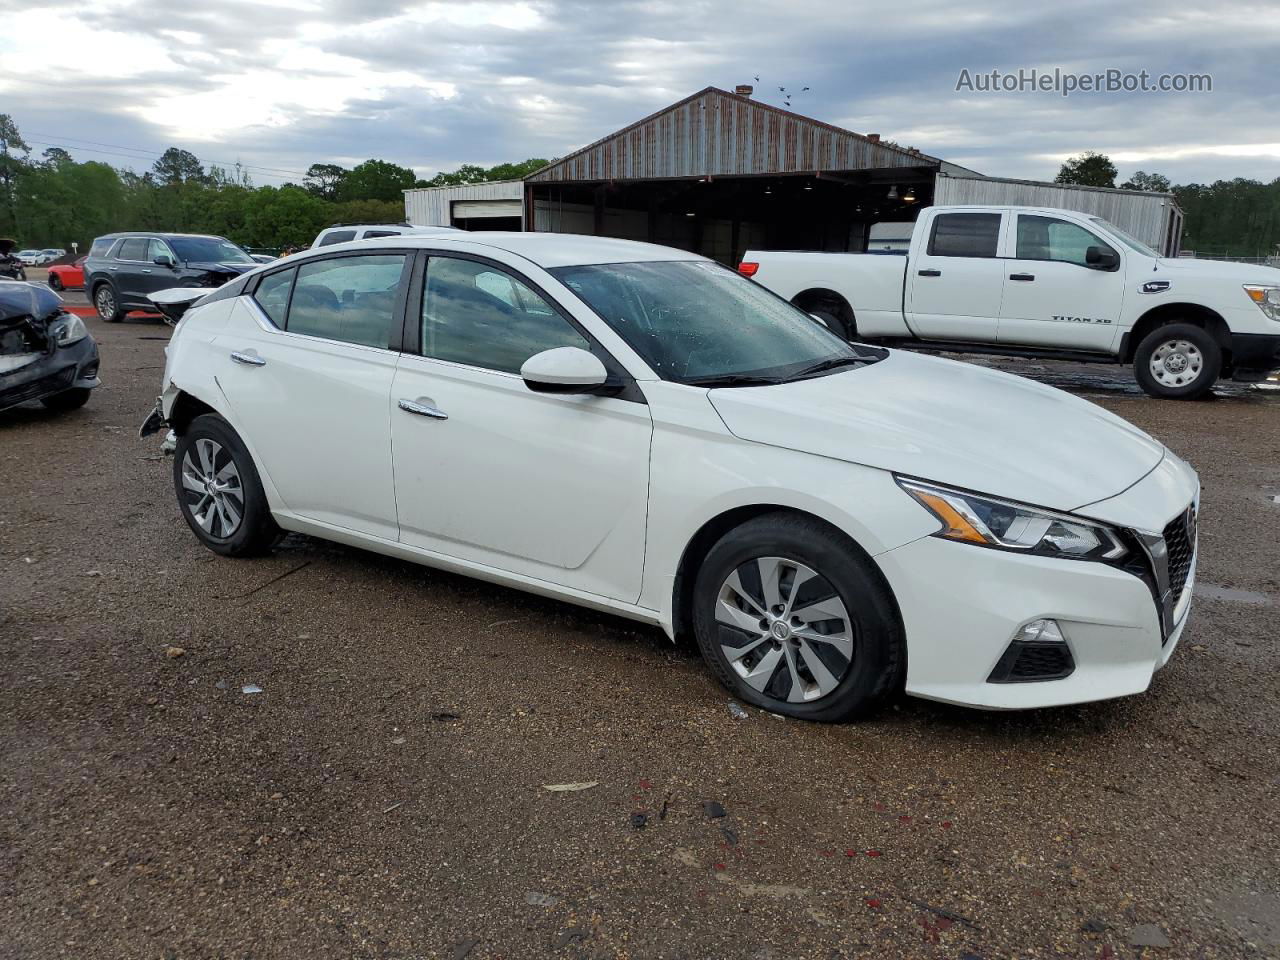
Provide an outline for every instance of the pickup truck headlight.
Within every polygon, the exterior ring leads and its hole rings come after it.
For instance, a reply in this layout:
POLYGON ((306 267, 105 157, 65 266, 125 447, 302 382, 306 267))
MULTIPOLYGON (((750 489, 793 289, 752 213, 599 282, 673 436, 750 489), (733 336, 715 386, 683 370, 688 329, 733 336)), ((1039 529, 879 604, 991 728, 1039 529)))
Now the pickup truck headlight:
POLYGON ((990 548, 1022 552, 1041 556, 1113 562, 1121 559, 1129 552, 1116 532, 1110 527, 1064 514, 1055 513, 1012 502, 903 478, 896 478, 900 487, 934 515, 943 526, 933 536, 990 548))
POLYGON ((83 339, 88 336, 88 332, 82 320, 75 315, 67 314, 54 322, 49 329, 49 335, 53 337, 59 347, 69 346, 83 339))
POLYGON ((1280 321, 1280 286, 1256 285, 1244 285, 1244 289, 1248 295, 1270 320, 1280 321))

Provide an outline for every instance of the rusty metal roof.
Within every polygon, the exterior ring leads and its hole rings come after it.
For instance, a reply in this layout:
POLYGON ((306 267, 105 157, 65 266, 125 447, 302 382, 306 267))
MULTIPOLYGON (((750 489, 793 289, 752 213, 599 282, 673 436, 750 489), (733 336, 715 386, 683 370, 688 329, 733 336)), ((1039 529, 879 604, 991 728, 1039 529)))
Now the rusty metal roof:
POLYGON ((554 162, 524 178, 529 182, 605 181, 753 175, 939 166, 940 160, 710 86, 627 127, 554 162))

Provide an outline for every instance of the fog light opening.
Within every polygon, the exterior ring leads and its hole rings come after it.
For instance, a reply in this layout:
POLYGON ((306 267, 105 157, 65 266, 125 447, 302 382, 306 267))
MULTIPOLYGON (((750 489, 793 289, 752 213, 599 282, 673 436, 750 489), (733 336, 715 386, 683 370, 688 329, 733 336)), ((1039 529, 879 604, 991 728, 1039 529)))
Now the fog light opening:
POLYGON ((1065 638, 1056 620, 1041 617, 1022 626, 1014 637, 1014 642, 1025 643, 1051 642, 1056 643, 1066 643, 1065 638))

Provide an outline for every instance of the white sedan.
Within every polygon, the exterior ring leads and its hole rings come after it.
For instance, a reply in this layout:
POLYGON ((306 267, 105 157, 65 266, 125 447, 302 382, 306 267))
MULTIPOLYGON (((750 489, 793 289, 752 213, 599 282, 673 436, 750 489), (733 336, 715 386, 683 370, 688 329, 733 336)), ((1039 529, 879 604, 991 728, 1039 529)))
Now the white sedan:
POLYGON ((848 343, 756 283, 688 252, 619 240, 536 233, 393 237, 320 248, 257 269, 213 292, 176 290, 168 303, 197 298, 172 335, 160 401, 143 433, 169 426, 178 434, 173 476, 181 513, 198 539, 218 553, 237 557, 269 550, 283 530, 302 532, 657 624, 671 636, 694 636, 713 672, 737 697, 778 714, 832 721, 865 713, 893 691, 975 706, 1021 709, 1140 693, 1171 656, 1186 623, 1193 587, 1199 483, 1193 470, 1151 437, 1089 402, 1029 381, 967 364, 848 343))

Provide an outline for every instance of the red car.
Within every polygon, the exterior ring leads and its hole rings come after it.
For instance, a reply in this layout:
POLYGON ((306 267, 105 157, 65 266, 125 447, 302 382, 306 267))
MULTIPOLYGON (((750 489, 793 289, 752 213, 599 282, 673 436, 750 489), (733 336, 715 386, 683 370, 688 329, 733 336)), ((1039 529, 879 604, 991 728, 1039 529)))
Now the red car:
POLYGON ((83 267, 87 256, 78 258, 73 264, 53 265, 48 270, 48 285, 55 290, 62 290, 75 287, 83 287, 84 283, 83 267))

